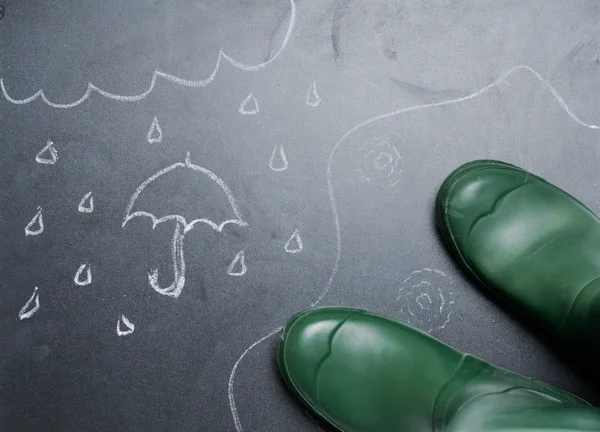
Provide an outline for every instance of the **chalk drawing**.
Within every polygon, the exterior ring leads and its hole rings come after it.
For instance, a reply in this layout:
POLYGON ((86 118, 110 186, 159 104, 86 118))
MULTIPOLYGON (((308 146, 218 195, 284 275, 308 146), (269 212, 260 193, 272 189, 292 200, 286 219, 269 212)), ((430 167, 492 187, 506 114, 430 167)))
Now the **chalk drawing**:
POLYGON ((234 382, 236 373, 240 363, 249 352, 255 347, 264 341, 276 334, 280 332, 283 328, 283 325, 274 329, 269 333, 249 346, 242 354, 235 363, 230 374, 228 382, 228 396, 230 407, 232 414, 236 430, 241 431, 243 430, 241 422, 238 415, 234 395, 234 382))
MULTIPOLYGON (((477 91, 467 96, 430 103, 405 107, 370 118, 356 125, 343 134, 333 146, 329 155, 326 173, 328 190, 332 213, 333 222, 335 230, 336 248, 335 260, 329 278, 319 296, 309 307, 314 307, 327 295, 338 272, 342 249, 340 220, 334 190, 332 176, 332 169, 334 158, 339 148, 343 146, 347 138, 357 131, 379 120, 394 117, 405 113, 424 110, 461 103, 477 98, 502 84, 511 74, 521 70, 531 74, 538 79, 542 86, 553 96, 555 100, 567 115, 578 124, 589 129, 599 130, 600 126, 586 123, 574 114, 555 88, 535 70, 528 66, 519 65, 510 69, 494 81, 477 91)), ((240 363, 248 353, 258 345, 279 332, 283 327, 278 327, 249 346, 241 355, 235 363, 230 374, 228 385, 228 396, 231 414, 237 432, 243 432, 243 427, 236 406, 234 394, 234 383, 236 372, 240 363)))
POLYGON ((135 328, 135 326, 126 316, 122 315, 121 316, 117 321, 117 325, 116 330, 118 336, 125 336, 130 334, 134 332, 135 328), (126 330, 122 330, 121 324, 125 326, 126 330))
POLYGON ((37 212, 30 222, 26 225, 25 230, 25 236, 35 236, 41 234, 44 230, 44 224, 42 211, 42 207, 37 206, 37 212))
POLYGON ((21 309, 18 315, 19 320, 27 319, 34 315, 38 310, 40 306, 38 290, 38 287, 35 287, 33 293, 29 299, 21 309))
MULTIPOLYGON (((426 310, 430 310, 433 304, 433 302, 431 298, 428 293, 422 293, 416 297, 416 301, 420 307, 422 309, 426 310)), ((430 285, 429 282, 428 285, 430 285)))
POLYGON ((422 269, 413 271, 402 283, 396 300, 400 302, 400 314, 410 324, 428 333, 445 328, 450 321, 453 306, 455 302, 453 293, 449 290, 453 281, 442 271, 426 267, 422 269))
POLYGON ((158 224, 170 221, 176 221, 176 226, 172 243, 172 253, 174 277, 174 282, 166 288, 160 287, 158 281, 158 270, 154 269, 149 272, 148 277, 149 284, 157 293, 176 298, 182 293, 185 282, 184 235, 197 224, 202 223, 209 225, 214 231, 221 232, 226 225, 233 224, 244 227, 249 225, 242 218, 236 201, 230 189, 223 180, 211 171, 198 165, 191 164, 189 152, 184 162, 178 162, 157 172, 144 181, 136 190, 130 199, 126 209, 122 228, 132 219, 138 217, 147 217, 151 219, 154 229, 158 224), (226 195, 234 217, 221 221, 214 221, 204 217, 194 219, 188 222, 182 215, 172 214, 159 217, 150 212, 143 210, 133 210, 134 204, 144 189, 163 176, 176 170, 190 170, 190 172, 205 176, 214 182, 218 189, 226 195))
POLYGON ((258 102, 251 92, 242 102, 239 107, 238 112, 243 115, 253 115, 257 114, 260 110, 258 102))
POLYGON ((84 196, 80 201, 78 205, 78 211, 82 213, 92 213, 94 210, 94 199, 91 191, 84 195, 84 196))
POLYGON ((245 275, 247 271, 247 267, 245 261, 245 255, 243 250, 236 255, 228 267, 227 274, 231 276, 241 276, 245 275))
POLYGON ((0 78, 0 88, 4 97, 8 102, 19 105, 27 104, 39 99, 49 106, 54 108, 65 109, 76 107, 88 99, 94 92, 106 98, 123 102, 136 102, 145 99, 155 88, 158 78, 161 78, 167 81, 184 87, 193 88, 205 87, 213 82, 220 68, 221 62, 224 60, 236 68, 246 71, 256 72, 262 69, 279 57, 287 45, 289 41, 295 25, 296 19, 296 4, 295 0, 290 0, 290 18, 286 34, 282 43, 279 49, 268 61, 255 65, 251 65, 245 64, 234 59, 228 55, 221 49, 218 54, 217 60, 214 69, 208 78, 201 80, 192 80, 180 78, 175 76, 158 70, 154 71, 150 84, 148 89, 141 93, 133 95, 121 95, 104 90, 89 82, 85 93, 78 100, 68 103, 60 103, 54 102, 48 99, 43 90, 39 90, 34 94, 23 99, 15 98, 9 95, 3 78, 0 78))
POLYGON ((284 247, 285 251, 293 254, 301 252, 303 249, 303 242, 298 229, 296 229, 286 243, 284 247))
POLYGON ((402 143, 400 137, 395 134, 387 134, 370 141, 363 145, 360 150, 360 155, 358 169, 361 181, 366 182, 376 182, 393 188, 399 181, 399 176, 402 171, 400 164, 402 161, 402 156, 398 149, 402 143))
POLYGON ((147 141, 149 144, 153 144, 162 142, 163 134, 162 130, 158 122, 157 117, 154 117, 153 121, 149 130, 147 134, 147 141))
POLYGON ((57 155, 57 151, 53 145, 54 145, 52 141, 48 140, 46 146, 41 149, 36 155, 35 159, 37 163, 43 164, 52 165, 56 163, 58 157, 57 155))
POLYGON ((74 283, 79 286, 85 286, 91 284, 92 280, 92 276, 91 269, 90 265, 86 263, 87 264, 81 264, 76 273, 74 279, 74 283), (85 270, 85 278, 81 278, 84 272, 85 270))
POLYGON ((307 105, 312 107, 316 107, 320 104, 321 100, 321 98, 317 91, 316 85, 316 81, 313 81, 313 82, 307 91, 306 98, 306 103, 307 105))
POLYGON ((273 149, 269 162, 269 167, 271 170, 279 172, 284 171, 288 168, 288 162, 283 146, 277 144, 273 149))

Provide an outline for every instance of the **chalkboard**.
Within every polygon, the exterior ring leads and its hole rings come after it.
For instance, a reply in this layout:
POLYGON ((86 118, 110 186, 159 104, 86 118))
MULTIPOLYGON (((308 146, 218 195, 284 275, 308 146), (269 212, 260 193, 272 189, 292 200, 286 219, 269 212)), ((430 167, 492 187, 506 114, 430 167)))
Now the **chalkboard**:
POLYGON ((586 374, 557 352, 547 337, 494 302, 460 271, 444 249, 433 224, 433 202, 440 183, 458 164, 481 157, 509 161, 544 177, 568 191, 596 211, 600 209, 600 4, 595 1, 440 1, 346 0, 307 2, 297 0, 103 1, 52 2, 2 0, 0 31, 0 431, 323 431, 288 393, 278 377, 273 355, 277 331, 294 312, 311 306, 336 304, 360 307, 401 319, 457 348, 514 371, 557 385, 595 402, 600 400, 586 374))

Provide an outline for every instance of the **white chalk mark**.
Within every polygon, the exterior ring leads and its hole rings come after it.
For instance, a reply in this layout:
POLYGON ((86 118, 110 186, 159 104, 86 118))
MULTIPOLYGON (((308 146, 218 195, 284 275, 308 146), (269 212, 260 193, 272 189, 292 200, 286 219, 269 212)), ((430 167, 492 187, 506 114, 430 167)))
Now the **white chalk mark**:
POLYGON ((269 167, 271 170, 279 172, 284 171, 288 168, 288 162, 283 146, 277 144, 273 149, 269 162, 269 167))
POLYGON ((36 162, 41 164, 45 164, 52 165, 56 163, 58 157, 57 155, 57 151, 53 145, 53 142, 50 140, 48 140, 46 146, 41 149, 37 154, 35 158, 36 162))
MULTIPOLYGON (((445 276, 447 275, 443 272, 439 270, 426 267, 425 268, 418 270, 413 271, 403 282, 403 284, 404 284, 409 281, 412 277, 418 274, 429 273, 435 273, 441 276, 445 276)), ((430 285, 430 283, 426 281, 421 281, 420 284, 425 284, 430 285)), ((417 287, 419 286, 418 284, 417 287)))
POLYGON ((231 413, 234 421, 235 427, 237 432, 243 431, 242 425, 238 415, 234 395, 234 381, 236 372, 239 365, 246 355, 256 346, 277 333, 283 329, 283 327, 278 327, 270 332, 265 336, 255 342, 246 349, 238 359, 234 365, 231 372, 228 383, 228 396, 230 408, 231 413))
POLYGON ((408 314, 407 320, 409 324, 415 325, 428 333, 445 328, 450 321, 450 317, 452 313, 453 300, 447 302, 445 296, 453 296, 452 292, 444 293, 440 287, 449 285, 453 282, 440 270, 425 267, 419 270, 414 271, 403 281, 398 293, 397 301, 401 301, 401 313, 408 314), (411 282, 412 278, 419 278, 417 283, 411 282))
POLYGON ((241 115, 253 115, 257 114, 260 110, 258 102, 251 92, 248 95, 240 105, 238 111, 241 115))
POLYGON ((87 264, 81 264, 78 269, 75 275, 74 279, 74 283, 79 286, 85 286, 91 284, 92 280, 92 276, 91 269, 90 265, 86 263, 87 264), (85 277, 86 278, 82 279, 82 275, 85 270, 85 277))
POLYGON ((26 303, 21 309, 18 315, 19 320, 27 319, 34 315, 38 310, 40 306, 38 290, 38 287, 35 287, 33 293, 29 299, 26 303))
POLYGON ((3 78, 0 78, 0 88, 5 99, 9 102, 18 105, 27 104, 39 99, 49 106, 54 108, 65 109, 76 107, 88 99, 94 92, 106 98, 123 102, 137 102, 146 98, 154 90, 158 78, 186 87, 193 88, 205 87, 212 83, 219 71, 222 60, 226 61, 234 67, 246 71, 259 71, 278 58, 288 44, 296 22, 296 5, 295 0, 290 0, 290 18, 287 31, 282 44, 279 49, 268 61, 255 65, 251 65, 245 64, 234 59, 228 55, 221 49, 218 55, 214 69, 208 78, 201 80, 191 80, 180 78, 170 74, 157 70, 153 73, 151 81, 148 89, 141 93, 134 95, 120 95, 101 89, 89 81, 86 92, 76 101, 69 103, 57 103, 49 100, 41 89, 29 97, 22 99, 13 98, 8 93, 3 78))
POLYGON ((177 221, 172 246, 172 252, 174 271, 174 282, 166 288, 160 287, 158 283, 158 269, 151 270, 148 276, 149 285, 158 293, 176 298, 180 295, 185 284, 184 235, 200 222, 208 225, 217 232, 221 232, 226 225, 235 224, 244 227, 248 225, 242 218, 233 194, 225 182, 210 170, 191 163, 189 152, 184 162, 179 162, 159 171, 144 181, 136 190, 130 199, 126 209, 122 227, 135 217, 147 217, 151 219, 154 228, 159 224, 171 220, 177 221), (226 195, 235 217, 221 222, 203 218, 194 219, 189 222, 182 216, 173 214, 164 216, 160 218, 149 212, 142 210, 132 212, 134 204, 144 189, 154 181, 166 174, 177 169, 188 169, 206 176, 217 184, 226 195))
POLYGON ((41 234, 44 230, 44 225, 42 211, 42 207, 38 206, 36 215, 33 218, 25 227, 25 236, 35 236, 41 234))
POLYGON ((157 117, 154 117, 153 121, 149 130, 147 134, 147 142, 150 144, 158 143, 162 142, 163 134, 162 130, 158 122, 157 117))
POLYGON ((302 251, 304 246, 303 247, 303 242, 298 229, 296 229, 286 243, 284 248, 286 252, 294 254, 302 251))
POLYGON ((118 319, 117 324, 116 331, 118 336, 125 336, 130 334, 134 332, 135 328, 135 326, 128 318, 123 315, 120 315, 122 316, 118 319), (122 322, 126 329, 127 330, 122 330, 121 325, 122 322))
POLYGON ((94 199, 91 191, 84 195, 84 196, 80 201, 78 205, 78 211, 82 213, 92 213, 94 210, 94 199))
POLYGON ((180 295, 185 284, 185 265, 183 243, 184 235, 181 231, 182 229, 182 225, 178 223, 174 234, 172 248, 172 257, 174 269, 174 282, 166 288, 161 288, 158 283, 158 269, 152 270, 148 275, 148 280, 149 284, 154 290, 160 294, 176 298, 180 295))
MULTIPOLYGON (((315 307, 323 299, 330 289, 338 271, 341 257, 341 229, 332 177, 332 168, 335 154, 349 136, 358 130, 374 122, 406 113, 461 103, 478 97, 497 87, 513 73, 518 70, 527 71, 534 75, 553 96, 560 106, 572 120, 584 127, 596 130, 600 129, 598 125, 585 123, 574 114, 555 88, 537 72, 529 66, 519 65, 510 69, 498 79, 477 91, 467 96, 437 102, 406 107, 373 117, 356 125, 346 132, 333 146, 329 156, 326 173, 328 189, 336 237, 336 257, 328 280, 323 290, 317 299, 309 307, 315 307)), ((279 331, 281 326, 254 343, 243 353, 235 364, 230 376, 228 391, 231 412, 237 432, 242 432, 243 428, 236 407, 233 392, 233 383, 238 364, 250 350, 279 331)), ((444 273, 433 269, 427 269, 435 272, 444 273)), ((445 326, 449 321, 449 317, 443 325, 445 326)))
POLYGON ((399 138, 394 134, 389 134, 380 137, 363 145, 360 150, 361 158, 358 171, 360 180, 364 182, 378 181, 385 184, 389 187, 394 187, 399 181, 399 176, 402 171, 400 164, 403 159, 397 147, 399 143, 399 138))
MULTIPOLYGON (((446 303, 446 301, 444 297, 440 288, 438 287, 439 294, 440 300, 439 312, 442 313, 445 307, 446 303)), ((449 305, 451 305, 455 303, 454 301, 450 301, 449 305)), ((445 327, 445 323, 444 325, 440 328, 444 328, 445 327)), ((452 295, 451 291, 448 295, 452 295)), ((449 318, 449 317, 450 313, 448 316, 448 320, 449 318)))
POLYGON ((247 267, 245 261, 245 257, 244 250, 241 250, 234 258, 228 267, 227 274, 231 276, 244 276, 247 272, 247 267))
POLYGON ((208 225, 217 232, 221 232, 227 224, 235 224, 244 227, 248 225, 242 218, 234 196, 230 189, 223 180, 210 170, 191 163, 189 157, 189 152, 184 163, 178 162, 157 172, 143 182, 136 190, 130 199, 126 209, 122 227, 124 227, 132 218, 143 216, 152 219, 154 229, 159 224, 173 219, 184 226, 184 234, 191 230, 197 223, 204 223, 208 225), (131 213, 136 200, 145 188, 155 180, 172 171, 181 168, 186 169, 190 169, 205 175, 217 184, 225 193, 230 204, 235 217, 218 223, 206 218, 200 218, 192 220, 188 223, 184 217, 179 215, 169 215, 158 218, 150 212, 142 211, 136 211, 131 213))
MULTIPOLYGON (((416 297, 416 301, 420 308, 425 310, 429 310, 431 307, 433 303, 428 293, 422 293, 416 297)), ((443 308, 441 305, 440 307, 440 312, 443 308)), ((443 301, 443 296, 442 299, 443 301)))
POLYGON ((307 91, 306 99, 306 103, 307 105, 312 107, 316 107, 320 104, 321 100, 321 98, 317 91, 316 85, 316 81, 313 81, 313 82, 307 91))

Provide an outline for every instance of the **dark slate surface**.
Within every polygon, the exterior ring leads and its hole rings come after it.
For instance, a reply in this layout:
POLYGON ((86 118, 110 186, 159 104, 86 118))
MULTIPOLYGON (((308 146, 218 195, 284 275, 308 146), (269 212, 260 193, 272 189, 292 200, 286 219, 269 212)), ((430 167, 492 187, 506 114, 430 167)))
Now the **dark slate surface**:
POLYGON ((555 384, 597 402, 590 379, 557 355, 544 336, 497 305, 461 274, 446 254, 435 232, 432 216, 434 195, 445 176, 460 163, 477 158, 499 158, 527 168, 571 192, 594 210, 600 210, 599 130, 588 127, 600 122, 600 5, 594 1, 327 1, 103 1, 54 2, 5 0, 6 14, 0 22, 0 70, 4 91, 0 98, 0 377, 0 430, 13 431, 316 431, 318 427, 287 394, 278 378, 273 360, 274 336, 253 347, 239 363, 232 380, 231 370, 247 348, 285 322, 291 314, 314 303, 358 306, 406 320, 451 345, 512 370, 555 384), (188 151, 190 164, 210 171, 225 183, 230 195, 204 172, 180 167, 146 188, 135 205, 157 217, 171 215, 222 222, 234 217, 231 197, 244 224, 226 224, 220 232, 200 222, 184 235, 185 283, 178 298, 158 294, 148 284, 148 271, 157 268, 161 288, 173 282, 172 242, 178 221, 169 219, 153 228, 150 217, 135 217, 122 227, 127 206, 137 187, 159 170, 185 161, 188 151), (51 140, 58 156, 55 164, 36 163, 36 154, 51 140), (41 206, 45 231, 32 237, 23 230, 41 206), (40 307, 31 317, 20 320, 18 314, 36 288, 40 307), (82 263, 91 266, 92 284, 77 286, 73 277, 82 263), (229 276, 228 266, 243 249, 247 273, 229 276), (252 92, 260 112, 241 116, 240 104, 252 92), (304 249, 286 254, 285 244, 297 228, 304 249), (94 200, 93 213, 78 213, 78 202, 91 190, 94 200), (133 334, 117 336, 117 322, 123 314, 135 327, 133 334), (146 136, 155 116, 162 131, 162 141, 149 143, 146 136), (314 82, 320 101, 308 92, 314 82))

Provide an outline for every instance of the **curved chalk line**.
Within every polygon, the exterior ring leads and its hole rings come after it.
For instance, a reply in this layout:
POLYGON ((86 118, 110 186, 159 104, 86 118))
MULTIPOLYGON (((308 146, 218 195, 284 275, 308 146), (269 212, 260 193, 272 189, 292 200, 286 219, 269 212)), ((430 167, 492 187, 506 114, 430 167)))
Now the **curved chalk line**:
MULTIPOLYGON (((316 306, 325 296, 328 292, 337 273, 341 256, 341 232, 339 218, 332 180, 332 164, 335 153, 347 137, 358 130, 376 121, 413 111, 417 111, 464 102, 478 97, 497 87, 516 71, 521 70, 528 71, 539 80, 544 87, 548 90, 571 119, 582 126, 592 129, 599 130, 599 125, 585 123, 574 114, 555 88, 539 73, 527 65, 519 65, 510 69, 499 78, 476 92, 463 97, 433 103, 410 106, 373 117, 355 126, 346 132, 334 145, 329 155, 327 167, 327 182, 335 230, 337 251, 336 258, 329 279, 320 295, 315 302, 311 303, 310 307, 316 306)), ((284 327, 278 327, 248 347, 237 360, 230 374, 228 386, 228 395, 231 413, 237 432, 244 431, 238 414, 233 393, 233 386, 236 372, 239 365, 248 352, 264 341, 280 331, 284 327)))
POLYGON ((124 102, 135 102, 140 101, 147 97, 153 90, 159 77, 163 79, 185 87, 196 88, 201 87, 205 87, 213 82, 219 70, 222 60, 226 61, 236 68, 246 71, 259 71, 272 62, 280 55, 287 45, 293 31, 296 20, 296 5, 295 0, 290 0, 290 18, 288 28, 285 37, 279 50, 266 62, 256 65, 248 65, 238 61, 229 56, 221 49, 219 52, 216 64, 210 76, 203 80, 190 80, 181 78, 158 70, 154 71, 149 88, 145 91, 136 95, 120 95, 104 90, 89 82, 85 94, 79 99, 70 103, 57 103, 49 100, 42 89, 39 90, 31 96, 23 99, 17 99, 10 96, 7 91, 3 78, 0 78, 0 88, 5 99, 9 102, 18 105, 28 104, 38 99, 40 99, 49 106, 54 108, 65 109, 76 107, 85 101, 95 92, 106 98, 124 102))
POLYGON ((192 163, 188 152, 185 162, 179 162, 160 170, 144 181, 136 190, 130 199, 126 209, 122 225, 123 228, 132 218, 143 216, 152 219, 153 229, 159 224, 169 220, 176 220, 184 229, 184 234, 191 230, 196 224, 203 223, 207 224, 217 232, 221 232, 227 224, 234 224, 245 227, 249 224, 242 219, 241 214, 231 190, 223 180, 210 170, 192 163), (180 168, 188 168, 201 173, 207 176, 219 186, 224 191, 236 217, 224 221, 218 224, 210 219, 204 218, 195 219, 189 222, 182 216, 178 215, 169 215, 158 218, 152 213, 145 211, 136 211, 132 212, 136 200, 147 186, 160 177, 170 172, 180 168))
POLYGON ((244 352, 238 359, 234 365, 229 378, 228 385, 228 396, 229 400, 230 408, 233 418, 235 426, 237 432, 243 431, 242 425, 238 415, 234 397, 233 393, 233 389, 235 374, 239 365, 247 353, 251 350, 256 346, 280 331, 284 328, 282 326, 273 330, 265 336, 255 342, 247 348, 244 352))

